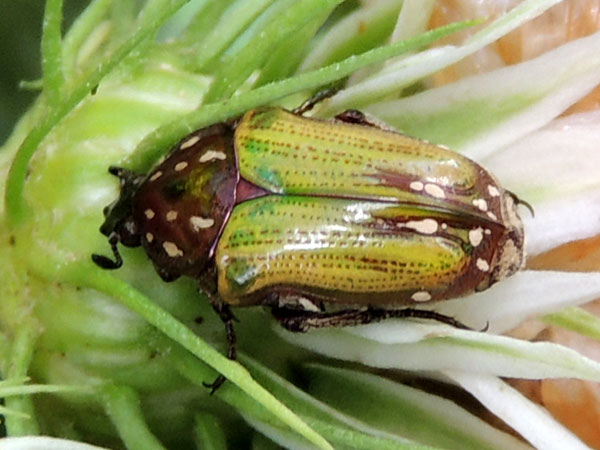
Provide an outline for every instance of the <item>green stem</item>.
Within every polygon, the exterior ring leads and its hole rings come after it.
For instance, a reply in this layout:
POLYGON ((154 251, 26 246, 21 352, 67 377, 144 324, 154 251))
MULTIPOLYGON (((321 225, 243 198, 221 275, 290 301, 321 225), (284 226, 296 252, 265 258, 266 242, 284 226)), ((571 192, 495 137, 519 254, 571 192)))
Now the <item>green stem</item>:
POLYGON ((427 45, 443 37, 481 22, 476 20, 454 23, 425 33, 421 35, 401 42, 371 50, 359 55, 352 56, 344 60, 313 71, 297 75, 281 81, 274 82, 223 101, 205 105, 198 110, 178 118, 147 135, 138 146, 131 157, 129 166, 134 170, 145 173, 171 146, 185 135, 205 126, 222 121, 240 114, 252 108, 269 103, 293 93, 316 88, 335 82, 368 65, 378 63, 401 54, 427 45))
POLYGON ((104 407, 113 424, 117 430, 122 440, 128 449, 133 450, 165 450, 165 448, 155 436, 150 431, 145 421, 139 398, 134 390, 129 387, 110 385, 103 388, 104 398, 104 407))
POLYGON ((45 10, 42 31, 41 47, 43 80, 43 90, 50 107, 55 107, 59 104, 64 85, 64 76, 62 70, 62 40, 61 36, 62 10, 63 0, 47 0, 45 10))
POLYGON ((127 283, 112 276, 108 272, 86 263, 76 263, 70 266, 66 273, 67 280, 82 287, 93 288, 114 298, 139 315, 169 338, 178 343, 191 353, 222 374, 231 382, 235 384, 243 391, 260 403, 282 421, 322 449, 332 449, 325 439, 315 432, 287 407, 280 402, 253 379, 244 367, 237 363, 226 358, 196 335, 192 331, 170 314, 127 283))
POLYGON ((54 127, 62 119, 89 94, 91 90, 99 84, 103 77, 112 71, 129 53, 150 36, 173 14, 189 0, 165 0, 166 6, 153 15, 145 14, 144 19, 130 38, 113 53, 107 57, 71 91, 57 107, 49 108, 49 112, 31 132, 27 135, 16 154, 8 174, 5 193, 6 215, 9 226, 16 226, 26 219, 30 212, 23 196, 25 181, 29 162, 42 141, 54 127))
MULTIPOLYGON (((17 333, 13 341, 6 378, 22 378, 26 376, 33 356, 34 346, 39 334, 37 324, 31 320, 24 320, 17 329, 17 333)), ((22 414, 6 417, 6 427, 8 436, 16 436, 35 435, 39 434, 39 428, 35 419, 35 415, 31 396, 26 395, 20 395, 16 396, 5 398, 5 406, 9 409, 22 414)))

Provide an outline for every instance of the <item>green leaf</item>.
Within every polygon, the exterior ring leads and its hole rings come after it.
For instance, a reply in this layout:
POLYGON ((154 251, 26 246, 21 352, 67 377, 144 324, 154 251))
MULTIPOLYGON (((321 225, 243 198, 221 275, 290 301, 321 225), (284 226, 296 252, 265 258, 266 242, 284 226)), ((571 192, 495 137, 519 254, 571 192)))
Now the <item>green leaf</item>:
POLYGON ((61 44, 62 0, 48 0, 46 3, 43 25, 42 38, 42 63, 44 92, 48 100, 49 107, 57 107, 61 98, 64 82, 64 75, 62 71, 62 48, 61 44))
POLYGON ((175 142, 193 131, 213 123, 222 121, 240 114, 252 108, 269 103, 291 94, 305 90, 321 87, 343 78, 362 67, 381 62, 405 52, 420 48, 445 36, 478 23, 474 21, 468 21, 451 24, 422 34, 407 40, 371 50, 363 54, 350 57, 345 60, 317 70, 301 74, 254 89, 221 102, 204 105, 199 110, 179 118, 153 131, 139 144, 131 158, 129 166, 135 170, 142 172, 149 169, 175 142))
POLYGON ((307 425, 295 414, 255 381, 239 363, 229 360, 197 336, 187 327, 138 291, 126 283, 113 277, 101 269, 87 264, 77 264, 67 267, 64 273, 65 280, 80 286, 93 288, 101 292, 108 294, 139 315, 165 335, 181 345, 197 357, 226 377, 229 381, 237 385, 240 389, 263 405, 268 410, 298 433, 320 448, 327 449, 333 448, 324 439, 307 425))
MULTIPOLYGON (((523 23, 536 17, 561 0, 528 0, 519 4, 506 14, 497 19, 474 35, 462 46, 446 46, 417 54, 387 66, 378 73, 365 80, 346 88, 321 105, 318 114, 326 117, 331 116, 348 108, 362 108, 386 97, 394 97, 404 88, 415 82, 472 54, 513 30, 523 23)), ((394 125, 393 121, 389 122, 394 125)))
POLYGON ((600 341, 600 318, 597 316, 577 307, 571 307, 555 313, 544 316, 543 319, 546 323, 562 327, 592 338, 600 341))

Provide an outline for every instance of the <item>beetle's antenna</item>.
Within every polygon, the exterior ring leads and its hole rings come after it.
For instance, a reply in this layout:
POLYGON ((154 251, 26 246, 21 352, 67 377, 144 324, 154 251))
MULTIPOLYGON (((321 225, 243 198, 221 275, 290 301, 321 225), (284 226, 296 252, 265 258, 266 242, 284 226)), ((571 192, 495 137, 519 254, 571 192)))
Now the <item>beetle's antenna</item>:
POLYGON ((103 255, 96 254, 92 254, 92 258, 93 262, 103 269, 107 269, 111 270, 120 268, 122 266, 123 262, 122 258, 118 250, 117 243, 118 245, 119 239, 118 234, 114 232, 110 234, 108 241, 111 247, 112 252, 115 259, 114 261, 107 257, 103 255))

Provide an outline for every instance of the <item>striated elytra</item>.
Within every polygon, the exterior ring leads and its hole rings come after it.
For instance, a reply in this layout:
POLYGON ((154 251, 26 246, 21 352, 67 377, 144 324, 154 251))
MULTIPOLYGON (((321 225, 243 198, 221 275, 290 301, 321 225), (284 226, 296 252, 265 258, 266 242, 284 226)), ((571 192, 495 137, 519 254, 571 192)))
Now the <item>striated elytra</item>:
POLYGON ((100 230, 109 238, 116 260, 93 254, 94 261, 103 268, 118 268, 122 262, 116 245, 143 246, 163 280, 170 281, 183 275, 196 278, 227 327, 230 358, 235 358, 235 339, 229 306, 268 305, 282 325, 295 332, 314 327, 353 325, 391 317, 427 317, 462 326, 452 318, 413 308, 420 303, 458 297, 487 288, 517 271, 524 265, 524 229, 516 209, 519 199, 503 188, 488 171, 470 159, 443 147, 384 129, 355 110, 344 112, 330 122, 302 116, 315 103, 310 101, 294 111, 271 107, 250 110, 237 121, 209 126, 185 137, 157 167, 142 176, 114 166, 109 170, 121 180, 121 197, 104 210, 106 219, 100 230))

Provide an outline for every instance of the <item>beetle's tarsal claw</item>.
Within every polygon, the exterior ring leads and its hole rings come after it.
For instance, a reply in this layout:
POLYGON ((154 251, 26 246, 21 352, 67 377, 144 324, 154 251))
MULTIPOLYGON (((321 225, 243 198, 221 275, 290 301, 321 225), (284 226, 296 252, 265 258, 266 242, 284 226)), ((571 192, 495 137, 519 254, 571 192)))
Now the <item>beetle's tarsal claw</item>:
POLYGON ((220 375, 211 383, 202 382, 203 386, 210 389, 210 395, 213 395, 223 384, 226 380, 226 378, 222 375, 220 375))
POLYGON ((328 98, 333 96, 339 91, 341 87, 329 87, 318 91, 315 95, 308 99, 299 106, 292 111, 294 114, 301 115, 311 110, 319 103, 328 98))
POLYGON ((119 236, 114 232, 109 235, 108 240, 114 257, 114 261, 107 257, 102 255, 96 254, 92 254, 92 259, 95 264, 104 269, 112 270, 117 269, 121 267, 123 263, 122 258, 118 250, 119 236))
POLYGON ((92 254, 91 257, 93 262, 98 266, 103 269, 111 270, 116 269, 119 267, 116 262, 107 257, 103 255, 97 254, 92 254))
POLYGON ((535 217, 535 213, 534 209, 531 204, 523 200, 517 196, 517 195, 510 191, 508 191, 508 193, 511 197, 517 206, 518 205, 522 205, 526 207, 530 212, 533 219, 535 217))

